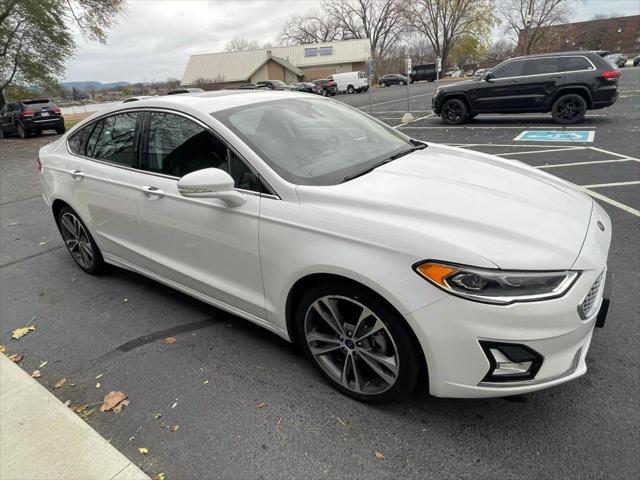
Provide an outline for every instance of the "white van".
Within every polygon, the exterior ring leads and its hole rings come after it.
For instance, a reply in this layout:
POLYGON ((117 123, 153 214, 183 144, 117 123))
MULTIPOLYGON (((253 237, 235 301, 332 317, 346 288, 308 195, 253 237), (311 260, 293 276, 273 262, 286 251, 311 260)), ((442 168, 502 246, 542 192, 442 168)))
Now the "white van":
POLYGON ((338 73, 328 77, 336 82, 338 93, 350 93, 367 91, 369 87, 369 83, 365 72, 358 71, 356 72, 338 73))

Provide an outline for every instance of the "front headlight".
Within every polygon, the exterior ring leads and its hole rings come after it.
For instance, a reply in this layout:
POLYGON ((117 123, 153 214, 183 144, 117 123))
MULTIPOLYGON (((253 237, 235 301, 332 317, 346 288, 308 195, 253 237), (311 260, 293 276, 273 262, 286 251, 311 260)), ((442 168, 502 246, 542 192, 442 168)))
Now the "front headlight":
POLYGON ((413 266, 416 272, 438 287, 452 294, 469 299, 482 302, 505 305, 517 302, 543 300, 562 296, 573 284, 579 275, 578 271, 551 271, 547 272, 533 271, 513 271, 493 269, 486 269, 431 261, 427 261, 413 266))

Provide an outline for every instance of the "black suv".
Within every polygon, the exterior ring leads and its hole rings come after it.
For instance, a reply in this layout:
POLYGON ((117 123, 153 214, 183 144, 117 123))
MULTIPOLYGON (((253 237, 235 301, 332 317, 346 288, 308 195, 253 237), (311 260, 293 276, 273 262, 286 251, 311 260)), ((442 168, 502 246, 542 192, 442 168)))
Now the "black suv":
POLYGON ((411 83, 419 81, 426 81, 431 82, 435 81, 436 77, 436 63, 431 64, 413 65, 410 75, 410 79, 411 83))
POLYGON ((320 79, 312 81, 313 83, 323 88, 323 96, 330 96, 328 95, 335 96, 337 93, 337 84, 334 80, 330 79, 320 79))
POLYGON ((398 85, 402 86, 407 83, 407 79, 405 76, 398 74, 386 74, 379 78, 379 85, 384 87, 388 87, 392 85, 398 85))
POLYGON ((39 99, 37 100, 28 100, 6 103, 0 111, 0 138, 12 134, 17 133, 21 138, 25 138, 30 134, 34 133, 38 134, 45 130, 55 130, 59 135, 65 132, 64 118, 62 116, 59 108, 48 99, 39 99))
POLYGON ((561 124, 570 124, 582 121, 587 110, 611 106, 617 100, 617 88, 620 71, 614 68, 611 63, 594 52, 579 51, 544 54, 518 57, 505 61, 478 78, 441 87, 437 89, 432 100, 432 109, 435 114, 440 115, 445 123, 454 125, 463 123, 482 113, 515 113, 550 112, 554 121, 561 124))

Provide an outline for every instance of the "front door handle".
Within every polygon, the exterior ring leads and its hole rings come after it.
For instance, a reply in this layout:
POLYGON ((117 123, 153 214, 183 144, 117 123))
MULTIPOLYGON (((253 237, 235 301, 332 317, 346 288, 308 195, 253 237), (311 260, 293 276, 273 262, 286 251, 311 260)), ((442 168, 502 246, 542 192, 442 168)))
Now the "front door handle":
POLYGON ((143 185, 142 190, 147 197, 150 198, 160 198, 164 197, 165 193, 164 191, 156 187, 152 186, 144 186, 143 185))
POLYGON ((74 170, 69 171, 70 174, 74 180, 80 180, 85 177, 83 176, 85 175, 83 171, 77 170, 74 169, 74 170))

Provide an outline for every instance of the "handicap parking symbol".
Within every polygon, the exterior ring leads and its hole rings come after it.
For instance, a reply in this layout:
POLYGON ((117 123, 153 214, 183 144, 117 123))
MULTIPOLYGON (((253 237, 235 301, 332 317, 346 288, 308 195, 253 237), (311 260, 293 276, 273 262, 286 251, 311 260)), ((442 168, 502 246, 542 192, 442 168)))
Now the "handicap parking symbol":
POLYGON ((529 141, 538 141, 545 142, 543 141, 556 142, 593 142, 595 134, 595 131, 563 131, 557 130, 553 131, 531 130, 527 130, 519 134, 514 140, 529 141))

